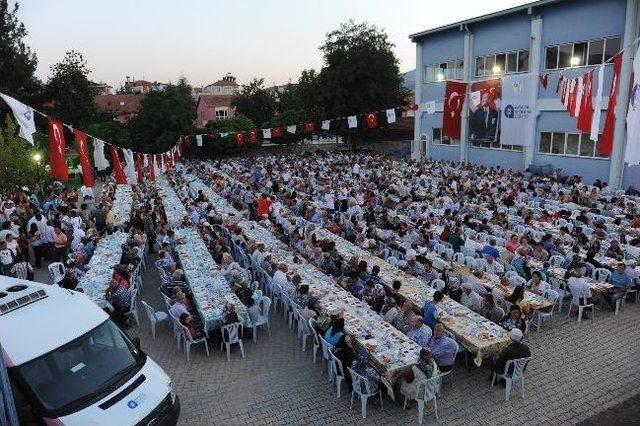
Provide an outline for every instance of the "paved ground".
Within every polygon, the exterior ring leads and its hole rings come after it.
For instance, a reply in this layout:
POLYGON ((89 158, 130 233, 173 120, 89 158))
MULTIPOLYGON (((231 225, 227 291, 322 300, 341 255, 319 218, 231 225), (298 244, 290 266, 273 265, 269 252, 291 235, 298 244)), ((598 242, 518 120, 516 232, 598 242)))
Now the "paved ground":
MULTIPOLYGON (((577 324, 575 318, 557 317, 538 334, 535 330, 528 339, 534 358, 526 373, 526 399, 516 391, 509 402, 504 401, 501 388, 490 389, 488 368, 475 368, 469 373, 463 367, 463 359, 458 359, 453 388, 446 383, 438 401, 440 422, 444 424, 575 424, 586 420, 586 424, 638 424, 639 397, 624 401, 638 392, 637 385, 640 378, 640 329, 637 325, 640 306, 629 303, 620 315, 598 312, 595 319, 577 324)), ((191 361, 187 362, 183 354, 177 349, 169 324, 159 326, 155 341, 151 337, 148 324, 141 309, 141 326, 132 328, 130 334, 141 338, 143 349, 172 377, 174 386, 182 401, 181 425, 241 425, 356 424, 417 424, 417 411, 414 406, 404 412, 401 405, 386 398, 382 409, 377 401, 370 401, 367 419, 362 421, 358 405, 349 410, 349 397, 343 393, 339 400, 319 363, 313 364, 310 351, 302 352, 292 332, 288 330, 280 314, 272 316, 271 336, 262 330, 255 345, 249 338, 244 339, 246 359, 242 359, 237 348, 233 349, 230 363, 219 349, 211 347, 211 356, 207 358, 202 347, 193 348, 191 361)), ((152 265, 145 275, 142 298, 158 309, 162 307, 156 270, 152 265)), ((50 282, 44 267, 35 275, 40 281, 50 282)), ((425 419, 429 423, 437 422, 429 405, 425 419)))

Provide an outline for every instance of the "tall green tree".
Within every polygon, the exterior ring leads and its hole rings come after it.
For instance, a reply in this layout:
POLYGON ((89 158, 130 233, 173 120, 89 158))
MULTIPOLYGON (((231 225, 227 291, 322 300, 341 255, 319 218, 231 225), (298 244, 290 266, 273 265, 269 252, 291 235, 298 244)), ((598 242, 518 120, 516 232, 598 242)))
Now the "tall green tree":
POLYGON ((51 114, 65 122, 81 129, 85 129, 98 118, 98 112, 94 103, 95 91, 88 79, 90 72, 86 61, 80 53, 72 50, 66 52, 63 60, 57 63, 51 67, 51 76, 47 82, 45 92, 49 105, 48 109, 51 114))
POLYGON ((264 87, 264 78, 258 79, 256 78, 246 85, 243 85, 239 94, 232 99, 232 104, 236 109, 237 114, 245 115, 256 123, 263 123, 272 118, 276 110, 276 100, 273 92, 264 87))
POLYGON ((132 139, 132 147, 141 152, 160 152, 173 146, 181 135, 191 134, 195 128, 193 122, 196 117, 196 105, 191 95, 191 88, 186 79, 181 78, 177 85, 170 85, 163 91, 155 91, 148 93, 140 103, 140 108, 137 115, 130 124, 132 139))
POLYGON ((28 34, 24 24, 19 21, 17 17, 19 6, 17 1, 12 8, 8 4, 8 0, 0 0, 0 91, 28 103, 32 103, 41 89, 41 83, 34 75, 37 65, 37 57, 24 42, 24 37, 28 34))
POLYGON ((5 123, 0 129, 0 188, 7 188, 13 186, 30 186, 35 183, 37 174, 37 165, 33 159, 34 151, 30 145, 17 135, 18 131, 18 127, 14 122, 10 116, 6 116, 5 123))
POLYGON ((301 103, 301 107, 306 113, 309 118, 313 120, 324 118, 324 109, 321 100, 321 86, 319 73, 312 69, 306 69, 301 72, 296 89, 296 94, 301 103))
POLYGON ((332 117, 348 115, 395 106, 402 102, 401 83, 398 61, 392 50, 394 46, 384 31, 366 23, 357 24, 351 20, 338 29, 327 34, 325 42, 320 48, 324 56, 324 65, 320 73, 321 103, 326 113, 332 117))

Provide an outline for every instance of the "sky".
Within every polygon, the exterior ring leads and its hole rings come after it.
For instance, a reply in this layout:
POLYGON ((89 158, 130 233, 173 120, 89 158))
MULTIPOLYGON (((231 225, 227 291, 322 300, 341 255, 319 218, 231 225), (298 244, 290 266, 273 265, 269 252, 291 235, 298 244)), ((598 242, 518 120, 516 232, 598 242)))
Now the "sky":
POLYGON ((50 73, 50 66, 62 59, 66 51, 73 49, 82 53, 92 71, 89 79, 106 82, 118 89, 128 76, 151 81, 174 82, 182 75, 193 85, 199 86, 214 82, 230 71, 241 85, 254 78, 264 78, 267 86, 296 81, 303 68, 321 69, 323 62, 322 55, 318 48, 322 45, 326 34, 350 19, 373 24, 386 31, 392 43, 402 72, 415 68, 415 46, 408 38, 409 34, 527 3, 530 0, 453 0, 445 1, 423 0, 241 0, 230 1, 176 0, 21 0, 18 16, 29 32, 26 42, 38 56, 37 76, 46 81, 50 73))

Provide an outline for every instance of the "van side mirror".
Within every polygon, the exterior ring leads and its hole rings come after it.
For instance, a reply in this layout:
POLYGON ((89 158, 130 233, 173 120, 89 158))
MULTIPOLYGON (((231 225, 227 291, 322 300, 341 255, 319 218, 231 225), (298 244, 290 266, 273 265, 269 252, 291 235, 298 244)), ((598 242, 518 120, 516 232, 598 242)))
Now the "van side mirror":
POLYGON ((132 342, 135 348, 140 351, 141 350, 140 345, 140 339, 138 337, 134 337, 133 339, 132 337, 132 342))

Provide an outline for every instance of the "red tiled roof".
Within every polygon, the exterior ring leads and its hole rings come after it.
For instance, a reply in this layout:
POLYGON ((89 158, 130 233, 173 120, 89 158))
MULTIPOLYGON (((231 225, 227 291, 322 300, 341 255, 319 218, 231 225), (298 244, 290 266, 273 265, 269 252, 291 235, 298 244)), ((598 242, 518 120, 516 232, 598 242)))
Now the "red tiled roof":
POLYGON ((94 102, 98 109, 106 111, 113 111, 119 114, 124 114, 135 113, 138 111, 141 101, 145 95, 141 94, 107 94, 103 95, 99 95, 94 98, 94 102))
POLYGON ((219 106, 231 106, 231 100, 236 96, 232 95, 223 95, 205 94, 199 96, 198 100, 198 104, 203 101, 207 107, 212 108, 219 106))
POLYGON ((223 80, 219 80, 214 83, 208 86, 238 86, 240 85, 235 82, 223 80))

